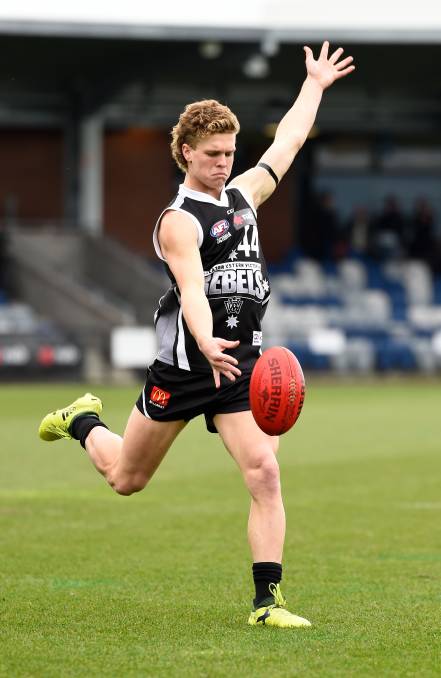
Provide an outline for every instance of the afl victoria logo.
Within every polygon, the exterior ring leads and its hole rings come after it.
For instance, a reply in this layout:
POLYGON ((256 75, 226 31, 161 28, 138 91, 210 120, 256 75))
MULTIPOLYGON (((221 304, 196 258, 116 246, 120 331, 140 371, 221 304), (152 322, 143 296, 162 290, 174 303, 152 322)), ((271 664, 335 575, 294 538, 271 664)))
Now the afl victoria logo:
POLYGON ((210 235, 215 238, 219 238, 220 237, 228 231, 230 226, 229 222, 226 220, 222 220, 217 222, 211 227, 210 231, 210 235))

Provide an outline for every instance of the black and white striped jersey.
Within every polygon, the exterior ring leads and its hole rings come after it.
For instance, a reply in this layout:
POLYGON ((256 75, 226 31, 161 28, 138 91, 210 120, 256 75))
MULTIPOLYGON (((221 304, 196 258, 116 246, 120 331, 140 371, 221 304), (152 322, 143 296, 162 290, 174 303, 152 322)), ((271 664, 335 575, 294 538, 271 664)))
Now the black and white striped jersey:
POLYGON ((261 251, 256 220, 256 213, 252 202, 241 189, 234 187, 223 188, 219 201, 208 194, 190 189, 182 184, 176 196, 160 216, 155 228, 153 238, 156 253, 164 263, 172 285, 160 300, 155 316, 155 323, 158 346, 157 360, 186 370, 211 371, 209 363, 200 351, 186 324, 182 312, 179 289, 161 251, 158 239, 158 231, 162 216, 168 209, 187 213, 194 223, 198 234, 198 241, 205 279, 205 291, 213 316, 213 336, 231 340, 240 340, 239 348, 226 351, 238 359, 240 370, 250 371, 261 351, 262 338, 261 323, 270 294, 270 290, 266 264, 261 251))

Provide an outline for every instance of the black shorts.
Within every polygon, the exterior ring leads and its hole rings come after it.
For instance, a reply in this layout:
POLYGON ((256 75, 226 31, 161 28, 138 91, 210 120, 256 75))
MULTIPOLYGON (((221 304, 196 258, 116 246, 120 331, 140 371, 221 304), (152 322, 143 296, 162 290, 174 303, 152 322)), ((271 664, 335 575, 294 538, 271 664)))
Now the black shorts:
POLYGON ((208 431, 218 433, 212 418, 217 414, 245 411, 250 409, 249 394, 250 372, 244 373, 233 382, 221 375, 221 387, 216 389, 212 373, 191 372, 174 367, 157 360, 148 369, 146 383, 136 403, 138 410, 147 417, 157 421, 170 421, 183 420, 188 421, 199 415, 204 414, 208 431))

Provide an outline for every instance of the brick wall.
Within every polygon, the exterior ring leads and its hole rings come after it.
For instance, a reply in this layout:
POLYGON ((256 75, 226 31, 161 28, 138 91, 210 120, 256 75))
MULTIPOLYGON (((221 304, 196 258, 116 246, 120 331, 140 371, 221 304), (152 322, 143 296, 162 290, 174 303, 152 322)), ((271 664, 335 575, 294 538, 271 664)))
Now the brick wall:
POLYGON ((175 172, 169 149, 169 137, 168 132, 135 128, 121 131, 106 131, 104 146, 104 218, 105 232, 114 237, 139 254, 144 253, 149 256, 155 257, 152 241, 153 228, 159 215, 173 196, 175 172))
POLYGON ((276 262, 285 256, 293 246, 294 242, 295 198, 295 190, 293 172, 295 170, 290 170, 280 183, 275 193, 260 207, 258 216, 259 232, 261 242, 265 257, 268 262, 276 262))
POLYGON ((1 129, 0 134, 0 220, 6 216, 5 211, 21 220, 61 220, 63 216, 63 134, 61 130, 43 130, 1 129))

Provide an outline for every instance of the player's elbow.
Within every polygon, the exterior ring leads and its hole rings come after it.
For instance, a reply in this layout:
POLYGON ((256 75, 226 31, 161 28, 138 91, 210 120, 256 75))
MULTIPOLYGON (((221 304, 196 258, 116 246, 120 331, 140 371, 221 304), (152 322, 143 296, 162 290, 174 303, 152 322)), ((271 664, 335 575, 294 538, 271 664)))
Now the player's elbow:
POLYGON ((294 158, 300 150, 304 144, 306 140, 307 136, 305 135, 295 134, 297 135, 293 135, 291 139, 289 144, 290 152, 294 158))

